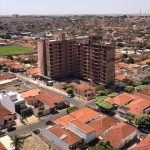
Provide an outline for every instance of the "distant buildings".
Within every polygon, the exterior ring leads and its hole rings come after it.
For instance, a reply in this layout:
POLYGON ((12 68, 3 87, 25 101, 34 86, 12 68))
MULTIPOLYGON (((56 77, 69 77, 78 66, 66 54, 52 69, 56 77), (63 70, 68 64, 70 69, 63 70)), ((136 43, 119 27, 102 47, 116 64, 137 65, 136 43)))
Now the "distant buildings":
POLYGON ((83 79, 92 81, 99 84, 109 84, 113 83, 115 78, 114 76, 115 70, 115 66, 114 62, 115 58, 115 48, 113 45, 100 42, 100 39, 90 38, 92 39, 87 39, 83 41, 82 40, 77 38, 73 39, 67 38, 64 34, 60 34, 60 35, 55 36, 55 40, 42 40, 38 42, 38 55, 39 61, 40 75, 48 77, 52 79, 58 79, 64 77, 71 76, 73 75, 83 79))

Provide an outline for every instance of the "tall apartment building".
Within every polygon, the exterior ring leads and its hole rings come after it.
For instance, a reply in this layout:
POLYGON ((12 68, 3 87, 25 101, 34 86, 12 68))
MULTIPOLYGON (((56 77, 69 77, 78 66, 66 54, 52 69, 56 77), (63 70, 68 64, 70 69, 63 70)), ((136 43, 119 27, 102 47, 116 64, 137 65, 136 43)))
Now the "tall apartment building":
POLYGON ((115 78, 115 66, 114 62, 115 58, 115 48, 113 45, 109 44, 105 44, 101 42, 100 43, 98 39, 95 40, 91 39, 87 39, 82 41, 82 38, 71 39, 67 38, 66 38, 64 34, 62 34, 58 36, 55 36, 55 40, 39 40, 38 44, 39 66, 41 75, 44 76, 48 77, 52 79, 57 79, 73 75, 82 78, 86 80, 89 80, 99 84, 110 84, 114 82, 115 78))

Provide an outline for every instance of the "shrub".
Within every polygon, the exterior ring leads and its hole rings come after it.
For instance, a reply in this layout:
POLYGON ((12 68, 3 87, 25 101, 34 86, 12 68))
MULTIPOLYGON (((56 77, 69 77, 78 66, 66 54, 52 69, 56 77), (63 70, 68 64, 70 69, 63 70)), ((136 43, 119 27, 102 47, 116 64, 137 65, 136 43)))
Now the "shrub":
POLYGON ((109 93, 108 97, 113 98, 117 96, 119 94, 115 92, 114 92, 110 94, 109 93))
POLYGON ((70 108, 66 108, 68 109, 66 110, 68 114, 77 110, 79 108, 75 107, 68 107, 70 108))
POLYGON ((142 114, 138 115, 135 119, 135 124, 139 127, 145 128, 149 129, 150 125, 150 116, 149 116, 146 114, 142 114))
POLYGON ((99 96, 105 96, 106 95, 105 91, 101 90, 97 93, 99 93, 99 96))
POLYGON ((135 89, 133 86, 126 86, 124 89, 125 92, 129 93, 133 93, 135 89))

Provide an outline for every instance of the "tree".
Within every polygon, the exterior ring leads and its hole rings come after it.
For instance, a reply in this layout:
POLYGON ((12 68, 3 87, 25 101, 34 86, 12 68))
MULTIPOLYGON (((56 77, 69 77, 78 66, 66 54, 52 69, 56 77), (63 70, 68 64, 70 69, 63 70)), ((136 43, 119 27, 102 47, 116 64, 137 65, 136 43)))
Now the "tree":
POLYGON ((127 63, 130 64, 134 64, 134 58, 130 57, 127 59, 127 63))
POLYGON ((133 93, 135 89, 133 86, 125 86, 124 91, 128 93, 133 93))
POLYGON ((99 90, 105 91, 105 87, 102 85, 97 85, 96 88, 97 91, 101 91, 99 90))
POLYGON ((135 87, 135 91, 138 92, 144 90, 145 85, 144 87, 144 85, 139 85, 135 87))
POLYGON ((117 150, 117 149, 112 147, 110 144, 110 142, 102 142, 102 143, 97 145, 93 147, 90 147, 89 150, 117 150))
POLYGON ((97 103, 99 102, 95 103, 101 108, 103 112, 111 112, 112 108, 113 110, 113 105, 110 103, 103 101, 101 102, 97 103))
POLYGON ((74 94, 73 93, 73 88, 70 87, 66 89, 66 92, 70 95, 74 94))
POLYGON ((100 96, 96 98, 96 102, 101 102, 105 100, 105 99, 109 97, 107 96, 100 96))
POLYGON ((146 78, 142 80, 141 81, 143 85, 147 85, 150 84, 150 79, 148 78, 146 78))
POLYGON ((126 53, 122 55, 121 58, 128 58, 128 53, 127 55, 126 53))
POLYGON ((123 83, 127 86, 134 86, 134 82, 131 80, 127 78, 125 78, 124 80, 123 78, 123 83))
POLYGON ((137 116, 136 115, 135 122, 135 123, 138 127, 145 128, 149 129, 150 125, 150 116, 146 114, 141 114, 137 116))
POLYGON ((113 98, 117 96, 119 94, 115 92, 112 92, 112 93, 108 95, 108 97, 113 98))
POLYGON ((99 96, 105 96, 106 95, 105 91, 101 90, 97 93, 99 93, 99 96))
POLYGON ((14 150, 20 150, 21 149, 24 142, 24 138, 16 135, 12 137, 11 138, 12 141, 11 146, 13 146, 14 150))
POLYGON ((66 110, 69 115, 70 113, 76 111, 78 108, 75 106, 73 107, 66 108, 68 109, 66 110))

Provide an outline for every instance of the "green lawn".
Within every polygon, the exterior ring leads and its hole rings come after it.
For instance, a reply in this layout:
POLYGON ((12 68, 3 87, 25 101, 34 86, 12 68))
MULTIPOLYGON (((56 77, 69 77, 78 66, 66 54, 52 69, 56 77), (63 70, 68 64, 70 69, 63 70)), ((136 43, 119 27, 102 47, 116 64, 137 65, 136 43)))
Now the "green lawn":
POLYGON ((32 52, 34 51, 23 48, 15 46, 4 46, 0 47, 0 56, 14 55, 19 54, 29 54, 34 53, 32 52))

